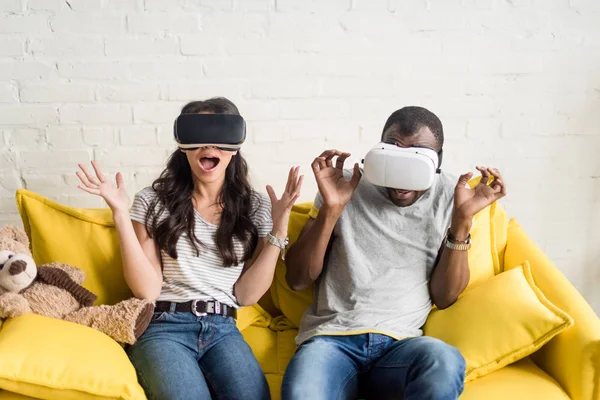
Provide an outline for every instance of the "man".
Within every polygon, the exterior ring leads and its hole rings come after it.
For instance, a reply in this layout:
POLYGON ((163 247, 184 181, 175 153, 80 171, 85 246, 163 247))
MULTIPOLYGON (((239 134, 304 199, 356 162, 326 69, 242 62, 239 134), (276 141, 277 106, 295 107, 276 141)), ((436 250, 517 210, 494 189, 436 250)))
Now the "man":
MULTIPOLYGON (((467 184, 473 173, 463 174, 457 181, 444 173, 437 174, 431 187, 423 192, 377 187, 362 177, 357 163, 352 171, 343 171, 344 162, 350 154, 330 149, 315 159, 312 166, 319 190, 311 216, 298 241, 289 249, 286 259, 288 284, 295 290, 302 290, 314 282, 314 302, 304 314, 296 341, 299 346, 286 371, 282 388, 282 399, 356 399, 359 395, 375 399, 455 399, 462 393, 465 368, 465 361, 456 349, 436 339, 422 336, 422 328, 430 311, 432 302, 441 310, 453 304, 469 283, 469 272, 467 252, 473 215, 506 195, 506 187, 497 169, 477 167, 482 176, 481 183, 471 190, 467 184)), ((393 113, 385 124, 380 141, 403 148, 416 147, 434 149, 441 161, 444 129, 438 117, 422 107, 405 107, 393 113)))

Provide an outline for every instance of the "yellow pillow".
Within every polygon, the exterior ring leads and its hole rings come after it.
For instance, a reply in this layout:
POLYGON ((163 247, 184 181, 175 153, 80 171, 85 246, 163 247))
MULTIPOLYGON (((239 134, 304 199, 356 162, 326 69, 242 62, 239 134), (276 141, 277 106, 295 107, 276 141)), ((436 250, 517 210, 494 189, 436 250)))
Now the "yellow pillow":
POLYGON ((146 398, 142 389, 138 384, 135 370, 121 346, 107 336, 93 329, 73 323, 32 314, 29 314, 6 321, 0 335, 0 389, 42 399, 82 400, 87 399, 105 399, 142 400, 146 398))
POLYGON ((467 363, 466 378, 467 382, 492 372, 523 358, 535 352, 556 335, 573 325, 573 320, 569 315, 552 304, 534 283, 528 261, 523 266, 500 274, 468 292, 448 309, 432 311, 424 327, 424 334, 441 340, 459 349, 467 363))
POLYGON ((114 304, 132 295, 124 280, 118 240, 110 209, 78 209, 56 203, 30 191, 17 190, 17 205, 27 234, 30 240, 33 257, 37 264, 53 262, 70 264, 82 269, 86 274, 84 286, 98 296, 97 304, 114 304))

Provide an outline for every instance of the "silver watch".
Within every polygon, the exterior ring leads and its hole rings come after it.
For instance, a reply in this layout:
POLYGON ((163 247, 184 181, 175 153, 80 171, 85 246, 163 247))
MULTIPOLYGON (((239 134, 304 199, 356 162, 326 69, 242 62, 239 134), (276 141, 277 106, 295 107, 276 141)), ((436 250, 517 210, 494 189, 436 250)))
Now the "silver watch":
POLYGON ((267 233, 266 238, 267 242, 281 249, 281 254, 282 260, 285 260, 285 250, 287 246, 289 243, 289 238, 287 237, 282 241, 271 233, 269 233, 271 232, 267 233))

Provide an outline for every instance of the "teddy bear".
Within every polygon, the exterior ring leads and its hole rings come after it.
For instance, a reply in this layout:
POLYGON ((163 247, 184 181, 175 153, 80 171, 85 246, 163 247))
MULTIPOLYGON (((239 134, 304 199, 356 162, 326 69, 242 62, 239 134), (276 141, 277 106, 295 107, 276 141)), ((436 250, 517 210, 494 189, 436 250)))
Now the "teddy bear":
POLYGON ((80 269, 70 265, 59 263, 52 263, 36 266, 29 249, 29 241, 27 235, 19 227, 7 226, 0 230, 0 319, 11 318, 28 313, 32 313, 73 322, 93 328, 106 334, 121 344, 134 344, 148 326, 153 314, 154 307, 152 302, 135 298, 131 298, 114 305, 92 306, 97 297, 82 286, 86 274, 80 269))

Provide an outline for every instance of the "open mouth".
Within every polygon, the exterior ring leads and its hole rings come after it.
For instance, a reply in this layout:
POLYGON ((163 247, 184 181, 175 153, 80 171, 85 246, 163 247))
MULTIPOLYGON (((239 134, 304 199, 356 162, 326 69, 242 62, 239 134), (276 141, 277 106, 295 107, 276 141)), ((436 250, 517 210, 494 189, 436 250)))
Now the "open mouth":
POLYGON ((217 157, 201 157, 199 161, 200 168, 201 168, 203 172, 211 172, 215 170, 221 160, 217 157))
POLYGON ((405 200, 410 199, 413 195, 414 191, 412 191, 395 189, 392 191, 394 198, 401 200, 405 200))

